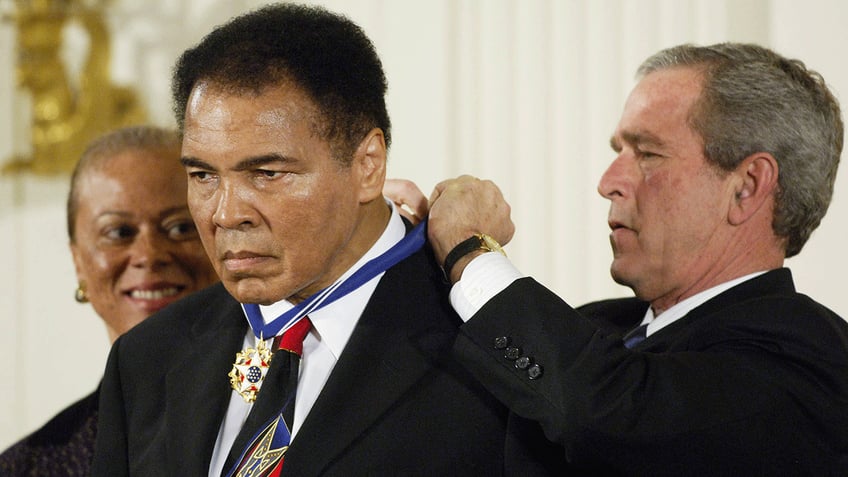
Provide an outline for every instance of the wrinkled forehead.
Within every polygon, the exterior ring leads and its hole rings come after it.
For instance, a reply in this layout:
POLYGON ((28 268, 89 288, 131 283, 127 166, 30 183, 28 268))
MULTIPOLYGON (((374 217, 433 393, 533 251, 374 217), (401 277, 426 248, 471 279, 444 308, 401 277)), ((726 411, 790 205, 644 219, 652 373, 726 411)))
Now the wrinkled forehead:
POLYGON ((678 130, 682 128, 691 129, 691 116, 701 96, 702 88, 701 76, 697 71, 690 68, 671 68, 650 73, 641 79, 633 89, 627 99, 614 137, 636 137, 646 140, 656 140, 662 130, 678 130))
POLYGON ((320 116, 317 107, 307 93, 293 83, 289 82, 256 90, 235 89, 214 83, 201 82, 190 93, 185 119, 184 135, 196 134, 198 130, 217 131, 226 131, 253 128, 279 128, 305 121, 315 123, 320 116))

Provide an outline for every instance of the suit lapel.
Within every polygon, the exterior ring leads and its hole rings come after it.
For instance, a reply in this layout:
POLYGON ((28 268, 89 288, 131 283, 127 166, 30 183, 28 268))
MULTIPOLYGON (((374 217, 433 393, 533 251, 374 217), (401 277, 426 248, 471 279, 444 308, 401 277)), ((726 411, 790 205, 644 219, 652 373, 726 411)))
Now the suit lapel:
POLYGON ((759 299, 766 295, 781 294, 795 294, 795 289, 790 270, 786 268, 781 268, 763 274, 750 280, 741 283, 725 291, 692 310, 685 318, 696 319, 714 313, 737 303, 750 300, 759 299))
POLYGON ((426 273, 435 269, 427 265, 425 252, 419 252, 386 272, 368 304, 340 358, 287 454, 286 465, 300 475, 320 475, 326 466, 373 426, 376 421, 433 367, 428 356, 449 348, 455 333, 448 329, 432 330, 433 308, 429 306, 416 306, 415 301, 427 301, 435 292, 411 299, 409 294, 411 290, 424 295, 435 288, 430 280, 442 278, 426 273))
POLYGON ((206 475, 221 422, 226 411, 230 395, 229 379, 227 374, 231 368, 236 352, 241 349, 246 331, 246 323, 238 303, 221 287, 220 291, 200 313, 206 313, 208 318, 197 319, 191 337, 187 337, 184 351, 168 373, 166 379, 166 400, 165 421, 168 434, 167 443, 168 465, 171 475, 206 475))

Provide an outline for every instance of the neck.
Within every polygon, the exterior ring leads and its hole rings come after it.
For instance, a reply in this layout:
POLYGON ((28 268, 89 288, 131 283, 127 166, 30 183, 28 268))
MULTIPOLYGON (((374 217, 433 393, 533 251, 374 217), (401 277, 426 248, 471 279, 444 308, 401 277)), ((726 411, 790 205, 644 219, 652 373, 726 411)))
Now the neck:
POLYGON ((341 274, 348 269, 358 261, 370 250, 383 234, 388 224, 391 214, 391 209, 382 198, 372 201, 363 205, 359 212, 360 218, 353 232, 350 244, 344 257, 340 257, 340 261, 345 264, 342 268, 341 274))
POLYGON ((649 299, 656 316, 683 300, 716 286, 752 273, 776 269, 783 266, 785 251, 783 240, 771 234, 767 237, 763 234, 738 234, 724 241, 727 245, 712 255, 704 254, 703 259, 712 262, 708 264, 695 262, 687 264, 684 271, 678 270, 690 279, 677 281, 678 286, 659 296, 649 299))
POLYGON ((365 204, 360 208, 359 213, 360 218, 352 232, 349 244, 340 254, 336 260, 337 265, 332 269, 336 272, 331 275, 327 275, 322 280, 285 299, 291 303, 297 304, 337 280, 369 251, 384 233, 391 216, 391 209, 381 197, 380 198, 365 204))
POLYGON ((677 293, 671 293, 651 301, 651 307, 655 316, 659 316, 664 311, 686 299, 717 286, 730 281, 753 273, 771 270, 779 268, 783 266, 782 257, 780 260, 764 261, 760 261, 742 266, 735 267, 731 270, 724 270, 720 273, 705 276, 688 287, 683 289, 677 293))

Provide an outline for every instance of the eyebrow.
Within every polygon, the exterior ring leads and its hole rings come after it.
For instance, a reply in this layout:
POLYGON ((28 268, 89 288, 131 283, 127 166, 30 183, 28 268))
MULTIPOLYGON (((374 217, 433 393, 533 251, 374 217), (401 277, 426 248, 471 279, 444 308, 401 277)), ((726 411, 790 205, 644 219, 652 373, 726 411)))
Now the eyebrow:
MULTIPOLYGON (((112 209, 103 211, 95 216, 95 220, 100 218, 116 216, 122 219, 127 219, 137 216, 134 212, 123 210, 110 210, 112 209)), ((189 212, 188 205, 180 206, 170 207, 161 211, 158 215, 160 219, 177 213, 189 212)))
MULTIPOLYGON (((239 171, 249 170, 258 167, 272 163, 289 163, 296 162, 295 158, 274 153, 250 157, 244 159, 235 164, 232 170, 239 171)), ((216 168, 204 161, 198 158, 190 156, 185 156, 180 159, 181 164, 185 167, 190 167, 208 170, 215 170, 216 168)))
MULTIPOLYGON (((624 143, 639 146, 663 147, 664 143, 659 137, 653 134, 649 133, 629 132, 625 131, 620 134, 624 143)), ((610 139, 610 147, 615 151, 619 151, 621 148, 621 143, 614 134, 610 139)))

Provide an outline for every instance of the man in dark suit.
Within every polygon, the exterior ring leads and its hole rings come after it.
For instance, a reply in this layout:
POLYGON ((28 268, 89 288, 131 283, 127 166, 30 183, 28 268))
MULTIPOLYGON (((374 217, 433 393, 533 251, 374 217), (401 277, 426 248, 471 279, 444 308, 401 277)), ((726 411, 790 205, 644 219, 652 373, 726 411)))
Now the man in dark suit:
POLYGON ((533 456, 532 442, 506 437, 507 410, 451 358, 451 346, 461 323, 447 300, 447 284, 425 241, 424 228, 411 229, 382 194, 390 129, 384 98, 386 82, 378 56, 364 33, 348 19, 317 8, 282 3, 243 15, 218 28, 182 55, 175 68, 173 87, 177 116, 184 138, 181 158, 188 174, 188 202, 204 246, 222 282, 166 309, 119 339, 112 349, 101 391, 101 408, 93 475, 278 475, 281 468, 285 475, 503 475, 506 452, 533 456), (291 333, 305 323, 302 344, 286 344, 291 333), (269 419, 253 416, 268 405, 274 406, 269 419), (280 350, 270 355, 275 335, 282 335, 280 350))
POLYGON ((633 289, 637 297, 593 303, 576 310, 535 281, 520 274, 498 250, 514 233, 507 204, 494 184, 465 176, 438 184, 430 199, 429 238, 452 281, 451 302, 465 321, 454 350, 473 374, 518 416, 537 422, 568 462, 567 470, 595 475, 848 475, 848 324, 836 314, 796 290, 783 260, 798 253, 823 217, 830 202, 843 140, 840 107, 820 76, 800 63, 755 45, 721 44, 705 47, 685 45, 661 51, 644 62, 610 143, 617 155, 601 179, 597 190, 611 202, 609 218, 613 279, 633 289))

